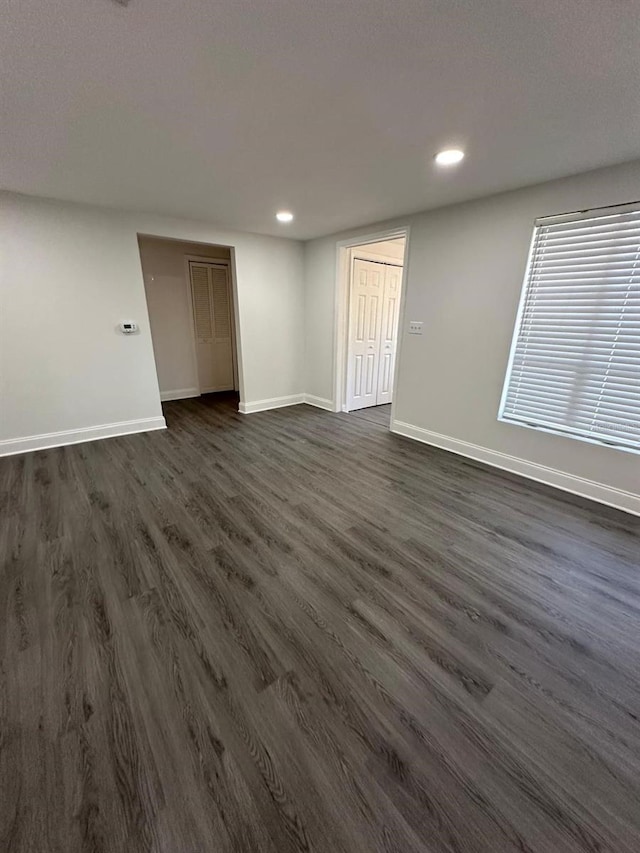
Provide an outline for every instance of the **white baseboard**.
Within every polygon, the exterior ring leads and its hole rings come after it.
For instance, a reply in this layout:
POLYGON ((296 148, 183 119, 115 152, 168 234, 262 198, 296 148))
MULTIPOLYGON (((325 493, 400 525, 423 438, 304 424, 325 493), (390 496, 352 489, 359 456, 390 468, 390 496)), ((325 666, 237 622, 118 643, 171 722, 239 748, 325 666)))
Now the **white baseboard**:
POLYGON ((305 395, 301 393, 299 394, 261 400, 248 403, 241 402, 239 406, 240 413, 247 414, 299 404, 304 402, 305 395))
POLYGON ((166 429, 166 423, 164 417, 151 418, 114 423, 96 426, 75 430, 69 430, 4 440, 0 441, 0 456, 5 456, 102 439, 111 437, 162 429, 166 429))
POLYGON ((624 511, 636 515, 640 515, 640 495, 618 489, 519 458, 421 428, 395 419, 390 426, 392 432, 487 464, 525 477, 624 511))
POLYGON ((162 402, 168 401, 184 399, 200 396, 200 389, 193 387, 189 388, 179 389, 162 392, 160 394, 160 398, 162 402))
POLYGON ((325 410, 333 412, 335 411, 335 407, 333 401, 328 399, 308 394, 304 394, 304 402, 309 405, 325 410))

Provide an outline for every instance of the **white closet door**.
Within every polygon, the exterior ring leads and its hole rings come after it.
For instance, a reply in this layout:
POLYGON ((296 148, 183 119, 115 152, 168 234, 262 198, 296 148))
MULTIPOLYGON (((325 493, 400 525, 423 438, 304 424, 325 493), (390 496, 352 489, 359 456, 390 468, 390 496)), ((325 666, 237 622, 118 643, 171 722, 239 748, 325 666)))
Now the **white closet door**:
POLYGON ((189 262, 193 304, 195 337, 200 393, 229 390, 234 388, 232 326, 230 285, 227 266, 223 265, 189 262))
POLYGON ((382 313, 385 278, 385 265, 358 259, 354 259, 352 268, 349 321, 349 353, 347 402, 349 411, 375 405, 377 403, 382 313))
POLYGON ((381 346, 376 403, 379 405, 391 403, 397 343, 397 334, 402 276, 402 267, 388 265, 384 267, 385 276, 381 330, 381 346))

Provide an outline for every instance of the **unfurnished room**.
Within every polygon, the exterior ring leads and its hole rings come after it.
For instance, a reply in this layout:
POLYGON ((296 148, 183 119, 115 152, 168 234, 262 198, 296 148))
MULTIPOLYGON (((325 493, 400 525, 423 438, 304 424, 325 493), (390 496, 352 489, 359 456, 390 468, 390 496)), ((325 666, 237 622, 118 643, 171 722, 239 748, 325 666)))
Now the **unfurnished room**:
POLYGON ((0 44, 0 853, 639 853, 640 837, 640 9, 624 0, 396 0, 323 1, 27 0, 4 4, 0 44))

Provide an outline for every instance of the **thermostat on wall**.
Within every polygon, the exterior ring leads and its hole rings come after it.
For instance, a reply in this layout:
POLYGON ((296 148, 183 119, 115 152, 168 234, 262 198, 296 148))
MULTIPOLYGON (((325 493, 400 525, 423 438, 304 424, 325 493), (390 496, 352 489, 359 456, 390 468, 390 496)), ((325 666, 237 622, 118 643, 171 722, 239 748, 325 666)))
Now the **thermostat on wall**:
POLYGON ((136 323, 132 321, 124 321, 119 324, 120 330, 124 335, 133 334, 138 331, 138 327, 136 323))

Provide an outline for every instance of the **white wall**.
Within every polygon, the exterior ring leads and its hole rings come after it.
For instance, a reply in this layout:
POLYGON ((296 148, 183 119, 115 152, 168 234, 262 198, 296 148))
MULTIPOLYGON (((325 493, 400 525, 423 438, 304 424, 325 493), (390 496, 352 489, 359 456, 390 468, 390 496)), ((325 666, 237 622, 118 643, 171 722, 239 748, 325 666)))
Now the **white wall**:
POLYGON ((362 247, 365 250, 401 262, 404 258, 405 242, 404 238, 403 238, 367 244, 362 247))
POLYGON ((152 426, 162 425, 160 406, 136 239, 125 220, 104 212, 10 195, 2 195, 3 267, 2 271, 0 325, 1 398, 0 425, 0 453, 65 441, 35 436, 152 419, 152 426), (115 330, 119 321, 132 318, 140 323, 141 333, 127 338, 115 330))
POLYGON ((406 335, 406 322, 400 332, 400 350, 394 416, 404 430, 417 437, 640 512, 640 456, 498 422, 497 414, 534 220, 540 216, 640 199, 640 162, 578 176, 312 241, 305 246, 307 309, 307 393, 332 399, 334 368, 334 319, 337 241, 394 227, 410 225, 405 319, 424 321, 423 337, 406 335), (565 472, 569 478, 557 478, 555 471, 565 472), (605 485, 605 490, 594 489, 591 483, 605 485))
POLYGON ((197 367, 193 354, 193 324, 188 297, 185 264, 185 255, 197 256, 207 259, 230 260, 229 248, 146 237, 139 237, 140 255, 159 386, 162 400, 198 395, 197 367))
POLYGON ((2 261, 0 331, 0 454, 78 439, 117 430, 106 425, 129 423, 122 431, 161 425, 161 411, 137 240, 137 233, 234 247, 240 336, 240 385, 246 404, 303 393, 303 281, 302 244, 289 240, 226 231, 205 223, 110 210, 2 193, 2 261), (130 337, 121 336, 114 327, 122 319, 137 319, 141 333, 130 337), (45 435, 60 432, 74 433, 60 437, 45 435))

